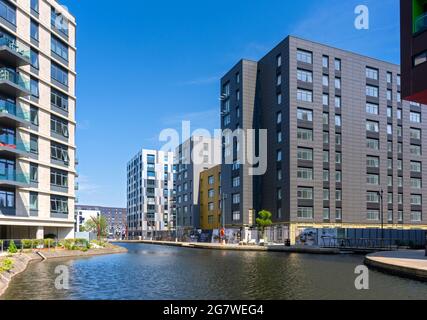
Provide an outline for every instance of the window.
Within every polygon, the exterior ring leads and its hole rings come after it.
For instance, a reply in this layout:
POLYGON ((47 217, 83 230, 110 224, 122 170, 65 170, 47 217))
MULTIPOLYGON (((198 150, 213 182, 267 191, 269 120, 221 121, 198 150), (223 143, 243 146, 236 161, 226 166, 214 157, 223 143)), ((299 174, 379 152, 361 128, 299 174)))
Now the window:
POLYGON ((387 74, 386 79, 388 84, 392 84, 392 74, 391 72, 387 72, 387 74))
MULTIPOLYGON (((238 176, 239 177, 234 177, 232 183, 233 187, 239 187, 240 185, 240 177, 238 176)), ((212 197, 214 196, 209 196, 212 197)))
POLYGON ((393 159, 389 158, 388 160, 387 158, 387 168, 388 170, 392 170, 393 168, 393 159))
POLYGON ((16 9, 5 0, 1 0, 0 3, 0 16, 9 22, 14 25, 16 25, 16 9))
POLYGON ((312 129, 298 128, 297 131, 297 136, 298 140, 309 141, 313 141, 313 131, 312 129))
POLYGON ((302 89, 298 89, 297 92, 297 98, 299 101, 312 102, 313 102, 312 91, 302 89))
POLYGON ((276 119, 276 123, 278 124, 282 123, 282 114, 283 113, 279 112, 278 111, 276 119))
POLYGON ((68 72, 63 68, 56 64, 52 62, 51 63, 51 78, 57 81, 65 86, 68 86, 68 72))
POLYGON ((209 176, 208 179, 208 183, 209 185, 213 185, 215 182, 215 177, 213 176, 209 176))
POLYGON ((422 195, 419 195, 411 194, 411 205, 418 205, 418 206, 422 205, 422 195))
POLYGON ((277 200, 282 200, 282 189, 280 188, 278 188, 276 193, 277 195, 277 200))
POLYGON ((337 202, 341 202, 342 200, 342 190, 338 189, 336 191, 335 198, 337 202))
POLYGON ((54 115, 51 115, 51 132, 52 132, 67 138, 69 137, 68 126, 68 121, 65 120, 54 115))
POLYGON ((308 83, 312 83, 313 82, 312 73, 311 71, 301 70, 303 69, 298 69, 297 72, 297 78, 300 82, 301 81, 308 83))
POLYGON ((402 111, 403 110, 399 109, 397 111, 397 119, 400 120, 402 119, 402 111))
POLYGON ((335 156, 335 160, 336 164, 341 164, 342 162, 342 154, 340 152, 336 152, 335 156))
POLYGON ((329 132, 323 132, 323 143, 325 144, 329 144, 329 132))
POLYGON ((68 46, 62 41, 58 38, 52 34, 51 37, 51 51, 66 61, 68 61, 68 46))
POLYGON ((233 211, 233 221, 239 221, 241 219, 240 216, 240 211, 233 211))
POLYGON ((283 94, 279 93, 277 95, 277 103, 278 105, 282 104, 282 95, 283 94))
POLYGON ((388 101, 392 101, 392 90, 387 90, 386 96, 388 101))
POLYGON ((31 95, 36 98, 39 98, 39 83, 37 79, 33 78, 31 78, 30 81, 30 87, 31 95))
POLYGON ((298 199, 303 200, 313 200, 313 188, 302 187, 298 187, 297 195, 298 199))
POLYGON ((297 119, 299 120, 312 122, 313 120, 313 112, 310 110, 298 108, 297 113, 297 119))
POLYGON ((341 100, 342 101, 340 96, 336 96, 335 99, 335 107, 337 108, 341 108, 342 104, 341 100))
POLYGON ((403 205, 403 194, 398 194, 398 203, 399 205, 403 205))
POLYGON ((410 138, 413 139, 420 140, 421 138, 421 129, 413 128, 411 128, 410 131, 410 138))
POLYGON ((68 147, 64 145, 51 141, 51 159, 53 160, 60 161, 67 165, 68 165, 69 162, 68 147))
POLYGON ((378 98, 378 87, 371 86, 367 85, 366 88, 366 95, 372 97, 378 98))
POLYGON ((298 207, 298 209, 297 214, 298 218, 303 219, 313 219, 313 207, 298 207))
POLYGON ((387 176, 387 185, 388 187, 392 187, 393 185, 393 176, 387 176))
MULTIPOLYGON (((282 83, 282 78, 281 74, 278 74, 276 77, 276 86, 280 86, 282 83)), ((301 80, 299 78, 297 79, 301 80)), ((299 74, 297 75, 299 76, 299 74)))
POLYGON ((373 192, 369 191, 368 193, 367 191, 367 202, 370 203, 379 203, 380 201, 380 197, 378 192, 373 192))
POLYGON ((276 63, 277 67, 281 67, 282 63, 282 59, 281 55, 278 55, 276 58, 276 63))
POLYGON ((38 108, 34 106, 30 106, 30 120, 32 125, 38 126, 39 124, 39 117, 38 112, 39 114, 39 110, 38 108))
POLYGON ((427 51, 426 51, 419 54, 414 57, 414 65, 415 67, 427 62, 427 51))
POLYGON ((336 115, 335 118, 335 126, 337 127, 341 127, 342 125, 341 117, 340 115, 336 115))
POLYGON ((238 194, 233 194, 232 197, 232 203, 235 204, 240 204, 240 193, 236 193, 238 194))
POLYGON ((410 115, 410 121, 414 123, 421 123, 421 114, 417 112, 411 112, 410 115))
POLYGON ((68 37, 68 22, 66 18, 61 13, 56 11, 54 7, 51 7, 51 26, 62 33, 66 36, 68 37))
POLYGON ((68 215, 68 198, 66 197, 51 195, 51 212, 54 213, 68 215))
POLYGON ((403 187, 403 177, 398 177, 398 187, 401 188, 403 187))
POLYGON ((388 193, 387 198, 388 205, 389 203, 390 205, 393 204, 393 193, 388 193))
POLYGON ((388 124, 387 127, 387 133, 388 135, 392 135, 393 133, 393 126, 390 124, 388 124))
POLYGON ((38 52, 31 48, 30 53, 31 66, 36 69, 38 70, 39 68, 39 56, 38 52))
POLYGON ((367 184, 375 185, 379 185, 379 175, 373 174, 368 174, 367 177, 367 184))
POLYGON ((322 78, 322 85, 326 87, 330 86, 329 85, 329 76, 327 75, 323 75, 322 78))
POLYGON ((324 150, 323 153, 323 162, 325 163, 329 163, 329 151, 324 150))
POLYGON ((367 219, 371 221, 378 221, 379 219, 379 210, 368 210, 367 213, 367 219))
POLYGON ((34 211, 38 211, 38 193, 34 192, 30 192, 30 210, 34 211))
POLYGON ((387 107, 387 116, 388 118, 392 118, 393 116, 393 112, 392 107, 387 107))
POLYGON ((277 180, 280 181, 282 180, 282 170, 281 169, 277 169, 277 180))
POLYGON ((342 220, 342 209, 340 208, 336 208, 335 215, 335 219, 338 220, 342 220))
POLYGON ((401 76, 399 75, 397 75, 397 86, 401 86, 401 76))
POLYGON ((418 211, 411 211, 411 221, 414 222, 421 222, 422 220, 422 212, 418 211))
POLYGON ((366 111, 368 114, 372 114, 377 115, 379 114, 379 106, 377 104, 367 103, 366 106, 366 111))
POLYGON ((418 178, 411 178, 411 188, 416 189, 421 189, 422 187, 422 180, 418 178))
POLYGON ((329 201, 330 199, 330 190, 328 189, 323 189, 323 201, 329 201))
POLYGON ((37 13, 39 12, 39 0, 31 0, 30 5, 32 10, 37 13))
POLYGON ((374 168, 379 168, 380 161, 379 157, 372 156, 368 156, 367 159, 367 167, 374 168))
POLYGON ((328 106, 329 104, 329 95, 327 94, 323 94, 322 99, 323 106, 328 106))
POLYGON ((31 134, 30 137, 30 152, 34 154, 38 154, 39 153, 38 146, 38 137, 35 135, 31 134))
POLYGON ((298 156, 298 160, 312 161, 313 159, 313 150, 308 148, 300 148, 302 147, 298 148, 298 153, 297 151, 298 156))
POLYGON ((390 153, 394 152, 393 151, 393 142, 389 141, 387 143, 387 151, 390 153))
POLYGON ((8 191, 0 190, 0 208, 7 208, 12 209, 10 208, 15 208, 15 193, 13 192, 8 191))
POLYGON ((366 69, 366 78, 374 80, 378 80, 378 69, 375 69, 368 67, 366 69))
POLYGON ((335 143, 338 147, 339 146, 342 144, 342 137, 340 133, 336 133, 335 136, 335 143))
POLYGON ((68 97, 55 89, 51 88, 51 105, 52 105, 63 110, 68 111, 68 97))
POLYGON ((402 143, 398 143, 398 152, 399 154, 403 153, 403 144, 402 143))
POLYGON ((379 150, 379 140, 375 139, 368 138, 367 141, 367 148, 374 150, 379 150))
POLYGON ((323 208, 323 219, 325 220, 329 220, 330 218, 330 208, 323 208))
POLYGON ((329 68, 329 57, 327 56, 323 56, 322 59, 322 67, 325 68, 329 68))
POLYGON ((335 175, 335 179, 337 183, 341 183, 342 181, 342 172, 340 171, 336 171, 335 175))
POLYGON ((322 120, 323 118, 323 125, 329 125, 329 114, 327 113, 323 113, 322 120))
POLYGON ((31 19, 30 26, 30 34, 31 38, 37 41, 39 40, 39 27, 38 23, 31 19))
POLYGON ((401 223, 403 222, 403 211, 398 211, 398 222, 401 223))
POLYGON ((411 161, 411 170, 412 172, 421 173, 422 171, 422 166, 421 162, 413 161, 411 161))
POLYGON ((335 78, 335 88, 337 89, 341 89, 341 79, 339 78, 335 78))
POLYGON ((301 49, 297 50, 297 60, 304 63, 311 64, 312 64, 312 53, 308 51, 300 50, 301 49))
POLYGON ((323 170, 323 181, 325 182, 329 182, 329 170, 323 170))
POLYGON ((51 185, 56 186, 62 187, 63 188, 67 188, 68 186, 68 173, 65 171, 60 170, 51 168, 51 175, 50 173, 51 179, 51 185))
POLYGON ((30 181, 34 183, 38 183, 38 165, 33 163, 30 163, 30 181))
POLYGON ((410 145, 410 153, 413 155, 417 156, 421 156, 422 152, 421 151, 421 146, 417 145, 410 145))
POLYGON ((366 123, 366 130, 372 132, 379 133, 379 123, 375 121, 369 121, 369 119, 366 123))
POLYGON ((279 150, 278 149, 276 159, 278 162, 282 161, 282 152, 283 151, 279 150))
POLYGON ((334 66, 336 71, 341 71, 341 60, 339 59, 335 59, 334 66))
POLYGON ((313 169, 311 168, 307 168, 299 167, 297 171, 297 177, 298 179, 310 181, 313 180, 313 169))

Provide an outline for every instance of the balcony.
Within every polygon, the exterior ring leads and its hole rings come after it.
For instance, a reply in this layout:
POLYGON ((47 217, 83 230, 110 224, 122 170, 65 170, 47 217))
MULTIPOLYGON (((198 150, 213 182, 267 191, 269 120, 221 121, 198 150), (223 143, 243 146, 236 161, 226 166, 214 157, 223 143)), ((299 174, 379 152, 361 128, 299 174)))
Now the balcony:
POLYGON ((9 96, 20 97, 24 96, 28 96, 31 94, 30 89, 30 82, 29 78, 18 73, 10 69, 6 68, 0 68, 0 92, 9 96))
POLYGON ((425 12, 419 16, 415 19, 414 28, 414 33, 419 33, 427 30, 427 12, 425 12))
POLYGON ((0 157, 10 157, 14 158, 23 157, 29 156, 30 150, 29 144, 23 142, 19 142, 14 144, 8 144, 0 141, 0 157))
POLYGON ((15 104, 4 100, 0 100, 0 123, 9 127, 26 126, 30 125, 30 114, 27 112, 25 112, 19 107, 15 104))
POLYGON ((26 45, 20 42, 3 36, 0 40, 0 59, 5 65, 13 67, 18 67, 30 64, 30 48, 26 45))
POLYGON ((26 188, 30 186, 29 177, 27 174, 14 172, 6 172, 6 174, 0 174, 0 187, 19 188, 26 188))

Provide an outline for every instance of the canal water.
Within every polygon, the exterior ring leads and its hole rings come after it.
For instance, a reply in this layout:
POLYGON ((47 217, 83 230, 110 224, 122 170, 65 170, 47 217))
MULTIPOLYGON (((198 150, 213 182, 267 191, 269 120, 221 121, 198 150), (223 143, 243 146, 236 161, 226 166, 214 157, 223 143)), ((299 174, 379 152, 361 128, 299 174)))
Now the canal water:
POLYGON ((257 252, 218 251, 147 245, 143 244, 123 244, 129 251, 128 253, 71 260, 54 260, 32 263, 27 270, 16 277, 2 299, 101 299, 133 299, 142 300, 184 299, 188 300, 199 299, 427 299, 427 284, 384 274, 373 271, 369 272, 369 290, 359 291, 355 289, 355 268, 363 263, 363 256, 353 255, 315 255, 257 252), (55 288, 55 280, 58 276, 54 270, 59 266, 67 266, 69 271, 69 290, 59 290, 55 288))

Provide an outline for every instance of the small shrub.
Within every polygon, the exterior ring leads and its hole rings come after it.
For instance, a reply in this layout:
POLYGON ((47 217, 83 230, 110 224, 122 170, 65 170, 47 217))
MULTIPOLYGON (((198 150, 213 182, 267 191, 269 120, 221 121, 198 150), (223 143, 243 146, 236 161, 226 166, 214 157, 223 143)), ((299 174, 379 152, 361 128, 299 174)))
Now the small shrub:
POLYGON ((25 249, 31 249, 32 247, 32 240, 24 239, 25 240, 21 240, 21 242, 24 250, 25 249))
POLYGON ((11 240, 11 241, 8 248, 8 253, 11 254, 15 254, 19 251, 18 250, 13 240, 11 240))
POLYGON ((54 240, 52 239, 44 239, 43 244, 44 244, 44 248, 53 248, 54 246, 54 240))
POLYGON ((36 239, 32 240, 32 247, 35 249, 41 247, 39 246, 43 246, 44 242, 43 240, 39 239, 36 239))
POLYGON ((13 262, 12 260, 7 258, 6 260, 5 258, 0 266, 0 273, 3 272, 8 272, 12 270, 13 266, 13 262))

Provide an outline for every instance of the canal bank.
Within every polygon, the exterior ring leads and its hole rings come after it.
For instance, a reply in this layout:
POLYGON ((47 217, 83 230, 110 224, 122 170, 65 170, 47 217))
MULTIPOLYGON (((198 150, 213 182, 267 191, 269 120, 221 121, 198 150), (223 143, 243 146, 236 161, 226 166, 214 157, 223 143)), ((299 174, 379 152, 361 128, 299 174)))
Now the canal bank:
POLYGON ((402 250, 400 251, 380 252, 367 255, 365 259, 365 264, 374 269, 387 273, 417 280, 427 282, 427 258, 424 250, 402 250))
POLYGON ((120 246, 113 246, 113 245, 107 248, 91 249, 84 252, 83 251, 59 249, 55 250, 44 250, 29 252, 15 254, 10 257, 6 256, 0 257, 0 262, 5 259, 11 259, 13 262, 13 266, 11 270, 7 272, 0 272, 0 297, 4 294, 13 278, 25 271, 31 262, 40 262, 44 260, 49 260, 65 258, 78 258, 113 254, 126 253, 127 249, 120 246))
POLYGON ((336 248, 325 248, 306 246, 293 246, 289 247, 282 245, 267 245, 263 246, 224 244, 226 245, 211 243, 195 243, 179 242, 165 241, 143 240, 129 240, 125 241, 118 241, 113 243, 148 244, 153 245, 168 246, 189 248, 196 249, 214 250, 233 251, 244 251, 267 252, 279 252, 296 253, 319 254, 340 254, 340 250, 336 248))

